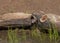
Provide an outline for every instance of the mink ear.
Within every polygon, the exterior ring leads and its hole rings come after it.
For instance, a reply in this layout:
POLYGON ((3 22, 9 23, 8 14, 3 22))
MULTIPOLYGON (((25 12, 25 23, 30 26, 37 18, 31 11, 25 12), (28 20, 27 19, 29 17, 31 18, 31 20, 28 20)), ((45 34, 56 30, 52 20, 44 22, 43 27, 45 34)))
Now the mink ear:
POLYGON ((47 19, 47 15, 43 15, 40 19, 40 22, 45 22, 47 19))

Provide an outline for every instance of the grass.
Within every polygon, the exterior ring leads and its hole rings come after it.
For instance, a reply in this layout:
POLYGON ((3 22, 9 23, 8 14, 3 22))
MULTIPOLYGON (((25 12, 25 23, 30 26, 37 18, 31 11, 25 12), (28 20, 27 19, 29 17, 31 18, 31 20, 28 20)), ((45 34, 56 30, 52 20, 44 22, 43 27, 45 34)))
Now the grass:
MULTIPOLYGON (((37 40, 37 43, 60 43, 58 42, 59 38, 59 37, 56 25, 52 23, 50 26, 49 31, 48 29, 48 34, 43 33, 38 30, 35 26, 33 27, 30 33, 30 37, 32 41, 33 39, 36 43, 37 40)), ((23 29, 19 29, 21 30, 21 34, 19 39, 17 35, 18 35, 17 32, 18 34, 18 29, 16 28, 15 30, 9 29, 8 32, 8 42, 11 43, 18 43, 18 42, 22 43, 23 41, 27 41, 28 36, 27 35, 25 30, 23 29), (20 41, 19 42, 19 40, 20 40, 20 41)))
POLYGON ((20 41, 25 41, 27 37, 26 35, 26 31, 23 29, 21 29, 21 34, 20 41))
POLYGON ((54 43, 57 43, 58 37, 59 37, 56 25, 53 23, 51 23, 50 28, 48 32, 49 32, 49 38, 51 43, 52 41, 53 39, 54 41, 54 43))
POLYGON ((8 30, 8 42, 11 43, 18 43, 17 31, 17 29, 13 30, 12 29, 12 28, 8 30))

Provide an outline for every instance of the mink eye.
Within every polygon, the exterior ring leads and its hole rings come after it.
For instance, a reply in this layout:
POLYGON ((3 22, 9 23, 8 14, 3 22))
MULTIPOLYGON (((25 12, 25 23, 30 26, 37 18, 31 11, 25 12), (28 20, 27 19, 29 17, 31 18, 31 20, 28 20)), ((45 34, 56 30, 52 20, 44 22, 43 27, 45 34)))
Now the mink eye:
POLYGON ((32 17, 31 15, 31 19, 34 19, 33 15, 32 17))

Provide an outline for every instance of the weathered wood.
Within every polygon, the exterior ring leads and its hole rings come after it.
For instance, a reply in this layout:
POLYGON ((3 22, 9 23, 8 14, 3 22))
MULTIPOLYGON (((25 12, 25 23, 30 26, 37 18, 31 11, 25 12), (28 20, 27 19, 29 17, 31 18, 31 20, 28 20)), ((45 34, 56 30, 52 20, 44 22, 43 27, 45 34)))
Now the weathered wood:
POLYGON ((15 19, 21 19, 30 18, 32 14, 22 13, 9 13, 1 15, 0 14, 0 18, 4 20, 8 20, 15 19))
POLYGON ((30 25, 36 21, 36 19, 34 19, 34 17, 32 16, 32 14, 26 14, 26 13, 7 13, 7 14, 0 15, 0 26, 12 26, 13 27, 13 26, 28 26, 30 25), (33 17, 33 18, 32 18, 33 17))

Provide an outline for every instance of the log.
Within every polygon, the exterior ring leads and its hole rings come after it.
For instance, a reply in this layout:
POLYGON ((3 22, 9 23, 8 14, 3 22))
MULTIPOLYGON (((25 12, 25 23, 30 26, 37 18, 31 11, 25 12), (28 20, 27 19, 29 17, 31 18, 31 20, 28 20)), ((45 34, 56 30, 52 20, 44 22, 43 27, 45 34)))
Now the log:
POLYGON ((14 27, 15 26, 20 26, 18 27, 23 26, 28 26, 35 22, 37 20, 31 15, 33 14, 21 13, 8 13, 6 14, 0 15, 0 26, 10 26, 14 27), (32 19, 32 17, 33 17, 33 18, 32 19))

